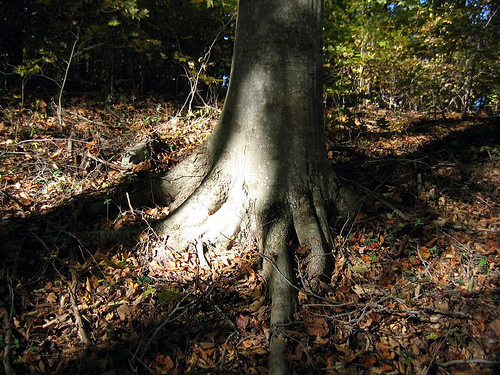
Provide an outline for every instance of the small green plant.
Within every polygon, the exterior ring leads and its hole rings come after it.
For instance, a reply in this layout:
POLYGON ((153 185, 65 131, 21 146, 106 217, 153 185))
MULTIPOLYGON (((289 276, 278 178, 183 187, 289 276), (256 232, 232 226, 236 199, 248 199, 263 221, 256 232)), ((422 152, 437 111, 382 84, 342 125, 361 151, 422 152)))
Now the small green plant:
POLYGON ((99 279, 98 282, 100 284, 107 287, 111 286, 110 282, 104 279, 99 279))
POLYGON ((142 293, 143 296, 153 295, 155 294, 157 290, 152 285, 148 285, 145 291, 143 292, 142 293))
POLYGON ((36 342, 32 341, 31 341, 29 345, 28 350, 30 352, 35 353, 39 352, 40 349, 38 344, 36 342))
POLYGON ((138 281, 139 284, 151 284, 152 281, 150 277, 146 276, 142 276, 140 277, 139 277, 137 281, 138 281))
POLYGON ((483 258, 480 259, 479 263, 479 267, 480 267, 483 274, 488 274, 489 267, 489 263, 487 259, 483 257, 483 258))
POLYGON ((16 350, 20 349, 20 344, 19 339, 15 338, 14 337, 14 341, 10 346, 10 348, 16 350))
POLYGON ((109 340, 115 336, 115 329, 112 323, 110 323, 107 325, 106 336, 109 340))
POLYGON ((404 351, 399 352, 398 354, 401 359, 402 360, 404 364, 409 365, 411 361, 412 358, 414 358, 414 354, 408 351, 402 350, 404 351))
POLYGON ((435 333, 431 333, 426 336, 427 340, 438 340, 440 336, 435 333))
POLYGON ((419 218, 417 218, 414 223, 414 227, 416 228, 424 225, 423 221, 419 218))

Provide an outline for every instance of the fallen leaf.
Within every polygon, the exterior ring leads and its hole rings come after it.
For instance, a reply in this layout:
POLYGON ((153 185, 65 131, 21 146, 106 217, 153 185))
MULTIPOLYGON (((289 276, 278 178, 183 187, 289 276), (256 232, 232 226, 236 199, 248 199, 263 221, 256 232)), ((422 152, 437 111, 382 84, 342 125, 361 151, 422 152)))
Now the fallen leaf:
POLYGON ((249 321, 249 317, 240 314, 236 322, 236 324, 240 331, 245 331, 248 325, 249 321))
POLYGON ((500 335, 500 319, 496 319, 490 323, 490 327, 499 337, 500 335))
POLYGON ((311 320, 312 321, 306 322, 306 329, 309 335, 312 336, 319 336, 323 337, 329 333, 329 328, 328 324, 324 318, 318 317, 316 317, 311 320))
POLYGON ((377 361, 376 357, 372 355, 368 356, 364 356, 361 360, 362 364, 367 367, 372 367, 377 361))
POLYGON ((306 254, 309 250, 309 247, 307 246, 300 246, 295 250, 297 254, 302 255, 306 254))
POLYGON ((259 310, 259 309, 263 304, 265 300, 265 296, 263 296, 261 297, 255 301, 251 303, 248 309, 251 312, 255 312, 259 310))
POLYGON ((307 299, 307 295, 301 290, 299 290, 298 295, 298 300, 299 304, 303 304, 307 299))
POLYGON ((127 304, 122 304, 124 305, 120 305, 117 309, 117 312, 119 316, 120 320, 124 320, 133 312, 134 308, 127 304))
POLYGON ((418 254, 421 255, 419 256, 425 260, 429 259, 431 255, 430 249, 425 246, 420 246, 418 250, 418 254))
POLYGON ((372 373, 377 374, 381 374, 385 372, 392 371, 393 369, 391 366, 387 364, 383 364, 381 367, 374 367, 370 369, 372 373))
POLYGON ((55 293, 51 292, 51 294, 50 292, 46 299, 48 303, 55 303, 57 300, 57 295, 56 297, 55 293))
POLYGON ((374 321, 370 318, 369 317, 366 321, 362 322, 360 322, 359 327, 363 329, 369 327, 373 322, 374 321))
POLYGON ((352 267, 352 271, 360 273, 365 273, 369 271, 369 268, 361 264, 357 264, 352 267))

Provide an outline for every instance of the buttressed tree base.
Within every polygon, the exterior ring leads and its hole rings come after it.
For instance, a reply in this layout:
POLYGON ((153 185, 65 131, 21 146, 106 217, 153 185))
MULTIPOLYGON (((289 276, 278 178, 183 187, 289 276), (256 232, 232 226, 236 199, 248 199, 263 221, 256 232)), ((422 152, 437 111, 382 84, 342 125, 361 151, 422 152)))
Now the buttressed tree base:
POLYGON ((170 251, 187 247, 228 246, 235 240, 245 243, 256 241, 262 254, 264 273, 269 282, 272 303, 269 372, 273 374, 287 373, 287 367, 282 354, 286 343, 278 328, 292 319, 295 307, 291 258, 286 244, 295 236, 301 245, 309 249, 305 284, 313 291, 318 291, 320 277, 325 274, 334 246, 330 228, 336 223, 343 223, 357 210, 357 200, 335 175, 327 158, 323 126, 322 93, 322 0, 240 0, 230 84, 222 115, 209 141, 164 176, 159 194, 173 197, 172 214, 156 226, 158 233, 166 239, 166 248, 154 255, 160 260, 170 251))

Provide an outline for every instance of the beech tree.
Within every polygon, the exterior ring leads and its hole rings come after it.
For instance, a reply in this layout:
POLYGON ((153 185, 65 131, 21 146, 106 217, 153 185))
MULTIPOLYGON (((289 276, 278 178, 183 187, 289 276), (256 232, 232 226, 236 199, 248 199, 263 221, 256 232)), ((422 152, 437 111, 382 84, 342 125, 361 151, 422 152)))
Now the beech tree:
POLYGON ((264 274, 269 281, 270 295, 272 302, 269 371, 273 374, 286 373, 286 364, 282 355, 286 342, 279 328, 291 320, 295 309, 291 257, 287 245, 294 235, 301 245, 309 249, 304 283, 311 291, 318 291, 320 277, 325 274, 334 246, 330 228, 338 220, 344 221, 354 210, 356 202, 349 189, 343 186, 333 171, 327 158, 323 125, 322 96, 322 0, 240 0, 230 82, 224 108, 219 121, 210 139, 162 178, 161 194, 173 197, 172 213, 155 227, 157 232, 166 239, 166 247, 157 251, 156 258, 165 259, 170 251, 189 247, 198 252, 201 264, 205 263, 203 249, 209 246, 231 246, 234 240, 246 243, 256 241, 262 254, 264 274))

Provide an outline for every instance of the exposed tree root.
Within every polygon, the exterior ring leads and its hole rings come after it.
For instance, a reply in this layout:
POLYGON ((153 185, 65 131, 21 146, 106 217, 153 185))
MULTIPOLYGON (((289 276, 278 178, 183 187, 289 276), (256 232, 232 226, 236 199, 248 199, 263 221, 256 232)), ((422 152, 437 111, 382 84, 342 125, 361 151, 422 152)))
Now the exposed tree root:
MULTIPOLYGON (((325 170, 326 178, 319 174, 311 183, 307 177, 299 188, 292 189, 288 187, 277 189, 263 196, 261 188, 253 191, 248 188, 253 183, 230 169, 230 163, 221 162, 210 170, 203 179, 196 172, 187 176, 196 176, 196 187, 186 186, 191 195, 181 194, 171 203, 175 210, 171 215, 154 227, 157 233, 166 240, 166 246, 154 255, 157 260, 168 259, 169 252, 186 249, 197 253, 202 267, 205 259, 201 249, 210 246, 229 248, 234 242, 243 243, 254 242, 258 244, 263 257, 263 273, 268 282, 272 309, 270 325, 271 329, 269 367, 269 374, 288 374, 288 365, 284 356, 287 344, 285 328, 292 321, 296 306, 294 275, 288 243, 295 237, 302 247, 308 248, 305 278, 302 282, 313 293, 320 293, 320 278, 325 277, 333 261, 333 240, 330 227, 332 220, 342 219, 342 224, 352 212, 354 199, 350 191, 342 187, 330 169, 325 170)), ((168 173, 163 180, 167 181, 173 177, 168 173)), ((199 165, 207 165, 198 159, 199 165)), ((175 171, 176 176, 180 176, 179 171, 175 171)), ((187 178, 193 183, 193 177, 187 178)), ((165 192, 171 195, 171 190, 165 192)))
POLYGON ((307 258, 307 277, 305 281, 312 292, 319 293, 319 284, 320 278, 324 275, 328 268, 332 248, 328 250, 324 244, 326 244, 326 237, 330 237, 329 230, 324 234, 316 214, 314 205, 306 195, 299 199, 298 204, 294 205, 293 212, 294 226, 300 245, 309 249, 309 254, 307 258))
POLYGON ((273 375, 284 374, 288 373, 288 367, 284 358, 284 354, 286 347, 286 337, 283 328, 292 321, 296 306, 295 300, 293 292, 291 258, 287 246, 287 242, 291 234, 291 221, 288 215, 284 214, 269 224, 261 243, 264 254, 266 275, 269 283, 269 293, 272 301, 271 308, 271 318, 270 325, 271 329, 270 346, 270 353, 268 365, 268 373, 273 375))

